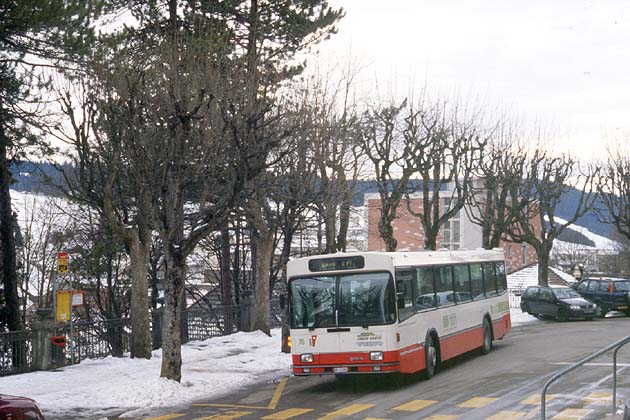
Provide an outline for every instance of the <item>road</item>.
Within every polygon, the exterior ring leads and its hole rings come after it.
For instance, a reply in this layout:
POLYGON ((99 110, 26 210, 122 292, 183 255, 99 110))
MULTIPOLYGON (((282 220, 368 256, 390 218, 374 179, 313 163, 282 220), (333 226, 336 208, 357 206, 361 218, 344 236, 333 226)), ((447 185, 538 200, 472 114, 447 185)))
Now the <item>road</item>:
MULTIPOLYGON (((153 420, 231 419, 298 420, 316 419, 321 420, 343 419, 354 420, 409 420, 414 419, 449 420, 467 420, 480 419, 501 420, 540 419, 540 404, 539 395, 543 385, 556 371, 630 334, 630 317, 616 317, 589 321, 564 322, 548 321, 518 326, 503 340, 495 342, 494 350, 487 356, 472 353, 458 358, 445 364, 436 376, 427 381, 415 376, 356 376, 341 380, 331 377, 289 377, 275 383, 261 384, 218 399, 202 401, 187 407, 178 407, 141 418, 153 420)), ((607 355, 595 360, 552 386, 547 411, 548 419, 580 419, 589 420, 602 418, 612 410, 612 355, 607 355)), ((630 396, 630 345, 620 352, 618 374, 618 401, 630 396)))

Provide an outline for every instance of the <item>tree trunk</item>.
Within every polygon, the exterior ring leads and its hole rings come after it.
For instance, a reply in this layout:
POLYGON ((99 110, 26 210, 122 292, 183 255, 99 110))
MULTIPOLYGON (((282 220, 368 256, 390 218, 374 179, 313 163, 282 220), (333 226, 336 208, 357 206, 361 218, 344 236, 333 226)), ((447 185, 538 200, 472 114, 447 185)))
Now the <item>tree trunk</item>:
POLYGON ((4 297, 6 313, 6 320, 9 331, 17 331, 21 329, 19 314, 18 284, 16 247, 14 233, 14 218, 12 213, 10 192, 11 176, 9 170, 8 152, 5 138, 0 132, 0 245, 2 256, 0 264, 4 291, 4 297))
POLYGON ((549 268, 549 260, 550 250, 545 247, 540 247, 542 248, 537 249, 538 267, 538 281, 539 285, 544 286, 548 286, 549 268))
POLYGON ((258 230, 258 233, 255 238, 257 251, 256 260, 256 318, 254 326, 254 330, 260 330, 271 337, 269 322, 270 312, 269 293, 269 276, 271 268, 271 261, 273 254, 273 233, 269 230, 262 231, 258 230))
POLYGON ((148 275, 149 253, 151 241, 151 232, 146 228, 142 228, 143 232, 139 233, 139 229, 134 229, 130 231, 128 245, 130 252, 132 275, 131 308, 131 326, 132 332, 131 353, 131 357, 143 358, 150 359, 152 346, 150 328, 148 288, 148 275))
POLYGON ((167 273, 165 285, 165 292, 162 323, 163 332, 162 339, 162 363, 160 376, 179 382, 181 381, 181 367, 182 363, 181 352, 181 303, 184 290, 185 268, 185 259, 178 250, 174 250, 173 244, 166 244, 165 253, 167 269, 167 273))

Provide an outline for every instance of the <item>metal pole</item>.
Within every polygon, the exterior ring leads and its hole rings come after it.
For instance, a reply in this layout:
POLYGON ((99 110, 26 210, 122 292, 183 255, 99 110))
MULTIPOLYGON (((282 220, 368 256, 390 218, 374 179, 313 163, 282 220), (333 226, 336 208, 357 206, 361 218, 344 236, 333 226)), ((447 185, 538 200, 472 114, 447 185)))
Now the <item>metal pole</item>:
POLYGON ((70 318, 69 327, 70 325, 69 341, 71 361, 71 364, 74 364, 73 340, 73 301, 72 303, 73 297, 73 291, 72 278, 70 274, 69 276, 70 294, 70 312, 69 316, 70 318))
POLYGON ((56 320, 57 312, 57 284, 58 276, 55 272, 53 279, 53 318, 56 324, 57 318, 56 320))

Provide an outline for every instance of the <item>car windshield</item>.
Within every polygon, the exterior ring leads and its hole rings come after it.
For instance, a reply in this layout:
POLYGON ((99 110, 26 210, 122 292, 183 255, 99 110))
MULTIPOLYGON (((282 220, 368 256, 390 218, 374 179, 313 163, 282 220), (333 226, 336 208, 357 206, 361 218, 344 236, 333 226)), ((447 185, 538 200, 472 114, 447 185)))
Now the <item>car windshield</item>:
POLYGON ((394 284, 391 274, 387 272, 351 274, 335 276, 316 276, 291 279, 290 286, 291 297, 290 302, 291 328, 307 328, 370 325, 388 324, 396 320, 394 284))
POLYGON ((577 292, 572 289, 566 288, 555 288, 557 289, 553 289, 553 291, 555 295, 558 299, 562 299, 579 298, 580 296, 577 292))

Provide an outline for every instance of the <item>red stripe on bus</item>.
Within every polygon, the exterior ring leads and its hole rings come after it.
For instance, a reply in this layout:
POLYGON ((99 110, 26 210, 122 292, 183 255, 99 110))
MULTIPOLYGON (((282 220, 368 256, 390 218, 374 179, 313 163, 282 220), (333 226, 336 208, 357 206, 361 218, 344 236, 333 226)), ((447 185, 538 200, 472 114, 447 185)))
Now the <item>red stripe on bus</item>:
MULTIPOLYGON (((373 366, 382 363, 395 365, 381 366, 381 371, 385 372, 398 371, 405 373, 412 373, 420 371, 426 367, 424 343, 410 345, 400 350, 388 351, 383 351, 383 361, 371 361, 368 352, 322 353, 313 353, 314 360, 312 364, 301 363, 299 354, 292 354, 293 374, 304 374, 303 368, 311 369, 307 374, 317 374, 332 373, 332 369, 317 366, 341 366, 354 368, 354 372, 363 373, 374 372, 373 366)), ((441 360, 444 361, 480 347, 483 339, 483 330, 481 326, 448 336, 440 338, 440 352, 441 360)), ((501 319, 493 321, 493 327, 494 339, 501 339, 511 328, 510 314, 506 314, 501 319)))

